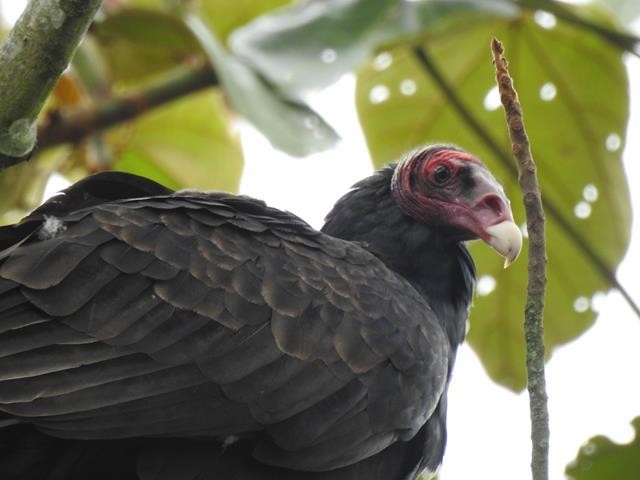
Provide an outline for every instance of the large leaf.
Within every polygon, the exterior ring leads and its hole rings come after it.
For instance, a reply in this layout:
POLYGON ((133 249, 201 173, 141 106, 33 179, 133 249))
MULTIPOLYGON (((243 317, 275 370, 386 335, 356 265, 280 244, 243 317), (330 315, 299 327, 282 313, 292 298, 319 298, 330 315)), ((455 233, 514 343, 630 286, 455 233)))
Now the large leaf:
POLYGON ((195 94, 147 113, 133 122, 117 129, 109 136, 116 154, 115 168, 151 178, 173 188, 214 189, 228 191, 237 190, 242 169, 243 159, 238 137, 230 133, 225 119, 226 111, 219 94, 211 90, 195 94))
POLYGON ((409 37, 440 23, 459 10, 500 13, 507 15, 518 11, 510 2, 498 0, 434 0, 422 1, 400 0, 311 0, 277 10, 261 17, 249 24, 234 31, 229 40, 231 50, 251 65, 280 89, 290 95, 300 97, 307 89, 326 86, 337 80, 341 75, 358 67, 370 56, 375 47, 383 43, 409 37))
POLYGON ((321 117, 305 104, 283 96, 253 70, 232 55, 228 54, 213 31, 196 15, 187 15, 185 21, 206 52, 234 109, 257 127, 270 141, 274 146, 292 155, 303 156, 330 148, 340 139, 337 134, 321 117))
POLYGON ((231 8, 229 4, 229 0, 205 0, 201 2, 201 7, 206 16, 208 22, 214 27, 217 34, 220 38, 225 39, 235 29, 249 22, 254 18, 285 5, 292 0, 234 0, 231 8))
POLYGON ((155 10, 136 8, 124 8, 97 23, 93 33, 110 68, 113 80, 117 82, 139 81, 175 67, 191 56, 200 52, 199 44, 180 20, 175 16, 155 10))
POLYGON ((636 417, 632 422, 635 432, 635 437, 632 442, 620 445, 603 436, 597 436, 590 439, 586 444, 582 446, 576 459, 567 467, 565 472, 569 479, 576 480, 637 480, 640 472, 640 417, 636 417))
MULTIPOLYGON (((630 210, 628 192, 620 158, 628 114, 628 94, 626 74, 620 53, 595 36, 560 22, 553 24, 530 12, 523 12, 517 19, 467 15, 431 30, 425 37, 424 46, 462 101, 507 153, 510 149, 503 115, 496 92, 489 48, 489 41, 494 35, 504 41, 513 77, 521 99, 545 200, 556 207, 566 223, 599 254, 612 271, 622 258, 629 241, 630 210)), ((375 63, 359 72, 357 102, 360 118, 374 162, 381 165, 424 142, 452 142, 478 154, 504 183, 518 222, 525 223, 519 190, 513 173, 501 163, 460 116, 408 47, 398 47, 385 53, 387 61, 383 69, 375 63)), ((479 291, 471 316, 471 326, 468 339, 493 379, 515 390, 525 386, 525 367, 522 323, 526 282, 526 254, 508 270, 502 269, 502 261, 482 243, 470 246, 478 267, 479 291)), ((548 291, 545 315, 545 338, 548 355, 556 346, 576 338, 594 322, 595 314, 590 308, 590 300, 594 294, 611 286, 547 210, 548 274, 548 291)))
MULTIPOLYGON (((181 20, 177 8, 172 8, 179 3, 163 0, 129 0, 124 7, 117 8, 98 22, 92 31, 112 71, 115 82, 126 82, 137 81, 172 68, 192 56, 201 52, 199 45, 181 20)), ((286 3, 289 0, 268 0, 264 1, 242 0, 234 2, 233 8, 229 8, 228 0, 208 0, 201 3, 202 9, 220 37, 224 38, 234 29, 261 14, 286 3)))
MULTIPOLYGON (((200 0, 197 4, 206 17, 209 24, 213 26, 219 38, 224 39, 235 29, 256 17, 290 2, 292 0, 232 0, 200 0)), ((152 10, 178 13, 186 7, 189 8, 189 2, 182 0, 123 0, 129 6, 139 7, 152 10)))

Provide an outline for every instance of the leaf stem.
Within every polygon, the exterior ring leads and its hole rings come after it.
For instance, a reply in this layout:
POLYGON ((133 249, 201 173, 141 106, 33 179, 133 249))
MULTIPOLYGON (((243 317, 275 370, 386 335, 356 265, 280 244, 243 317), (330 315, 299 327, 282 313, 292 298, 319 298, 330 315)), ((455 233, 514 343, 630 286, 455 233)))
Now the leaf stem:
POLYGON ((610 28, 581 16, 577 15, 571 10, 557 1, 545 0, 517 0, 516 3, 523 8, 530 10, 545 10, 551 13, 565 22, 592 32, 602 38, 606 41, 636 56, 640 57, 640 51, 638 51, 640 44, 640 38, 630 33, 620 31, 610 28))
MULTIPOLYGON (((482 124, 473 114, 469 108, 465 105, 437 67, 424 47, 417 45, 414 49, 415 56, 440 89, 463 120, 483 143, 491 150, 498 160, 515 179, 518 175, 516 166, 514 165, 508 152, 496 141, 482 124)), ((586 257, 597 272, 608 282, 621 293, 638 318, 640 318, 640 308, 623 285, 617 279, 615 273, 601 256, 571 224, 562 212, 561 208, 546 197, 542 199, 545 210, 551 218, 586 257)))
POLYGON ((0 48, 0 170, 28 159, 34 147, 36 139, 36 119, 46 99, 53 88, 57 79, 68 64, 76 48, 101 4, 101 0, 58 0, 54 1, 30 0, 24 12, 0 48))
POLYGON ((217 76, 211 67, 202 61, 196 65, 177 68, 167 76, 143 90, 127 94, 117 98, 111 98, 93 106, 79 108, 66 113, 59 113, 49 116, 44 123, 40 125, 38 130, 39 148, 46 148, 65 143, 71 143, 79 141, 88 136, 99 131, 134 118, 151 109, 204 88, 214 86, 218 84, 217 76))
POLYGON ((546 268, 545 221, 540 189, 536 173, 536 166, 532 156, 529 142, 524 125, 522 110, 507 67, 507 63, 503 56, 503 46, 495 37, 491 44, 496 72, 496 78, 506 116, 513 154, 516 159, 518 168, 518 178, 523 197, 529 237, 528 248, 528 281, 524 325, 527 354, 526 358, 531 421, 532 456, 531 465, 533 480, 548 480, 549 425, 544 359, 543 322, 544 300, 546 285, 546 268))

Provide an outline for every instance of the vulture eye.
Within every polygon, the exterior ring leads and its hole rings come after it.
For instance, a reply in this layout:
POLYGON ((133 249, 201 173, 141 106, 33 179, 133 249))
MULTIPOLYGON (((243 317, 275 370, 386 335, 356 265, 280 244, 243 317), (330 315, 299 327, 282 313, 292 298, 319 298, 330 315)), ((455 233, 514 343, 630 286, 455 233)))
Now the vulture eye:
POLYGON ((451 175, 451 171, 447 166, 443 165, 438 165, 435 169, 433 173, 433 178, 436 184, 441 185, 445 183, 446 181, 450 179, 451 175))

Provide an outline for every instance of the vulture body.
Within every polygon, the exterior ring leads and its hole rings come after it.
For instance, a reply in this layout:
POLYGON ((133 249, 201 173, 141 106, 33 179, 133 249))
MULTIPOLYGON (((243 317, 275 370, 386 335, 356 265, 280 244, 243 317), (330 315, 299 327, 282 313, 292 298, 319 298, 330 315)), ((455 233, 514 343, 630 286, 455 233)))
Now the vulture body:
POLYGON ((20 223, 0 228, 0 477, 4 479, 127 479, 158 480, 233 479, 390 480, 413 479, 424 469, 436 470, 442 459, 446 440, 446 394, 457 347, 463 339, 475 278, 473 262, 462 242, 479 236, 511 260, 519 250, 508 203, 498 184, 478 160, 453 146, 433 146, 421 150, 361 181, 334 206, 321 232, 314 230, 294 215, 271 208, 256 199, 220 193, 174 192, 141 177, 113 172, 88 177, 45 203, 20 223))

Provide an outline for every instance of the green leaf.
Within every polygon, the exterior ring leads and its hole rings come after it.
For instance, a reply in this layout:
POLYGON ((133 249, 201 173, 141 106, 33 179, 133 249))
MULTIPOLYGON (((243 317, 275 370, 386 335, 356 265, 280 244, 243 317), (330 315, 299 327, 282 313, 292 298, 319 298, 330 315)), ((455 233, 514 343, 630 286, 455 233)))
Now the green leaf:
MULTIPOLYGON (((197 2, 191 2, 199 7, 209 24, 213 26, 219 38, 224 39, 235 29, 256 17, 291 2, 291 0, 234 0, 231 6, 229 0, 204 0, 197 2)), ((128 6, 137 7, 175 14, 189 7, 189 1, 179 0, 125 0, 128 6)))
POLYGON ((598 0, 598 2, 610 8, 611 10, 622 24, 627 25, 631 25, 640 15, 640 3, 636 0, 598 0))
MULTIPOLYGON (((424 46, 464 104, 506 152, 510 151, 503 111, 499 107, 489 47, 490 39, 495 36, 504 41, 511 72, 519 94, 545 200, 556 206, 565 222, 602 257, 608 268, 614 272, 628 245, 631 214, 627 186, 621 163, 621 157, 628 114, 628 89, 625 69, 619 52, 594 35, 560 22, 553 28, 544 29, 533 20, 533 12, 524 12, 516 19, 467 15, 431 30, 425 35, 424 46)), ((478 155, 504 184, 518 224, 525 222, 520 193, 513 173, 504 166, 462 119, 408 47, 398 47, 388 52, 393 63, 387 68, 371 65, 361 71, 358 78, 357 103, 360 118, 374 162, 378 167, 423 143, 442 142, 455 143, 478 155)), ((523 255, 509 270, 502 269, 502 260, 483 244, 476 243, 471 246, 481 284, 486 287, 494 280, 497 286, 491 294, 477 295, 472 311, 468 340, 494 380, 514 390, 521 390, 526 383, 524 345, 522 326, 526 285, 526 241, 523 255)), ((589 308, 592 295, 611 286, 595 269, 593 264, 547 210, 548 282, 545 316, 545 339, 548 355, 558 346, 580 336, 594 321, 596 313, 589 308)))
POLYGON ((555 23, 556 18, 567 23, 593 33, 606 42, 628 52, 637 53, 640 46, 640 39, 627 31, 621 25, 621 18, 616 19, 611 9, 597 0, 590 2, 581 3, 579 7, 568 5, 563 1, 553 0, 520 0, 520 6, 534 12, 542 23, 549 22, 555 23))
POLYGON ((109 137, 118 157, 113 168, 149 177, 174 189, 180 188, 213 189, 233 192, 237 190, 243 166, 243 158, 238 138, 229 132, 225 108, 219 94, 209 90, 185 98, 149 112, 128 125, 116 129, 109 137))
POLYGON ((512 14, 517 11, 510 3, 487 0, 429 0, 425 1, 371 0, 366 1, 342 0, 311 0, 278 10, 234 31, 229 40, 231 50, 267 78, 281 90, 292 96, 299 97, 306 89, 326 86, 337 80, 341 75, 358 67, 370 56, 375 47, 382 43, 396 41, 417 35, 426 29, 438 24, 460 10, 512 14))
POLYGON ((379 0, 357 1, 329 0, 305 2, 282 9, 260 18, 248 25, 235 31, 229 40, 231 50, 244 59, 280 88, 289 91, 294 91, 301 87, 317 87, 332 83, 343 73, 352 69, 369 55, 373 43, 378 41, 376 32, 396 0, 379 0))
POLYGON ((566 467, 565 472, 569 479, 576 480, 602 480, 606 479, 617 480, 636 480, 640 471, 640 417, 636 417, 632 422, 635 432, 635 439, 628 444, 617 444, 603 436, 597 436, 590 439, 586 444, 582 446, 576 459, 566 467))
POLYGON ((186 17, 186 22, 193 34, 197 37, 212 63, 228 97, 235 110, 256 126, 270 141, 274 146, 292 155, 303 156, 330 148, 339 138, 335 131, 317 114, 305 104, 284 97, 250 68, 226 52, 213 33, 198 17, 191 15, 186 17))
POLYGON ((209 24, 213 26, 219 38, 226 39, 231 32, 237 28, 251 21, 252 19, 291 2, 291 0, 234 0, 232 9, 229 5, 229 0, 207 0, 200 3, 201 7, 209 24))
POLYGON ((114 81, 119 82, 129 82, 141 80, 175 67, 186 59, 201 51, 198 43, 179 19, 174 16, 158 11, 135 8, 125 8, 97 23, 93 33, 108 64, 114 81))

